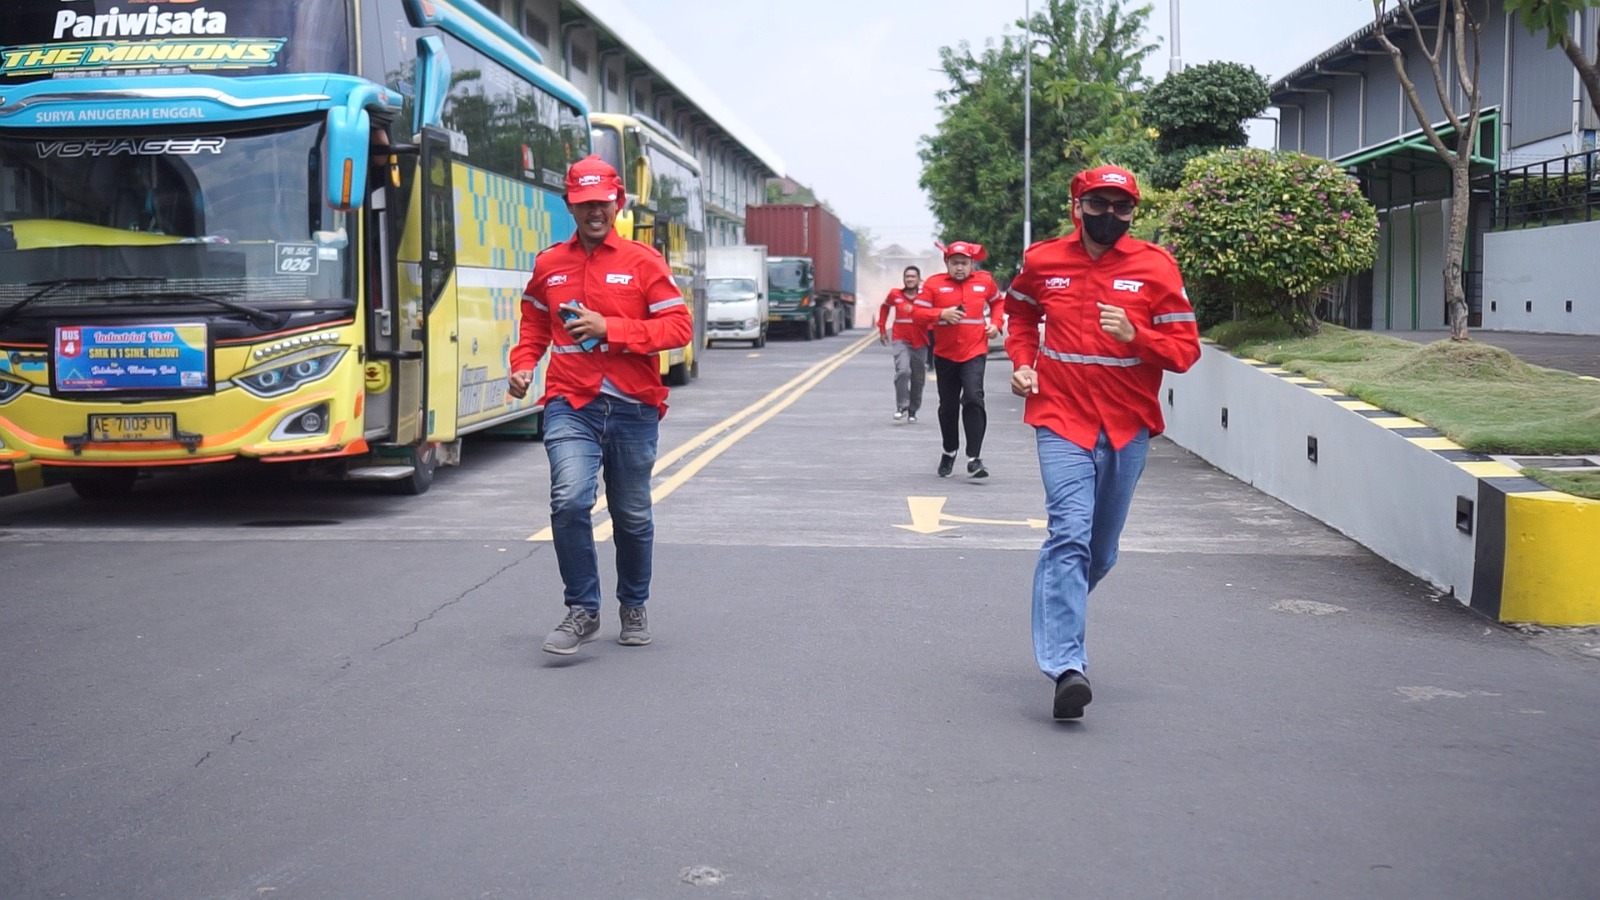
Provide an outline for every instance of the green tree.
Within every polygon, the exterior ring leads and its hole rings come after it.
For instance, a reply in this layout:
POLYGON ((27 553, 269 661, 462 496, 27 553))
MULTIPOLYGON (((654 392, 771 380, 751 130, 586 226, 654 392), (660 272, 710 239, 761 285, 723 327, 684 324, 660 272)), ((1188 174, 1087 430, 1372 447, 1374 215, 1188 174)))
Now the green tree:
POLYGON ((774 178, 767 181, 765 187, 765 203, 772 204, 812 205, 820 203, 813 189, 790 179, 774 178))
POLYGON ((1578 36, 1572 33, 1571 24, 1575 15, 1587 8, 1600 8, 1600 0, 1506 0, 1505 6, 1508 11, 1515 12, 1532 34, 1545 31, 1549 48, 1560 47, 1575 67, 1586 89, 1590 103, 1600 114, 1600 46, 1597 46, 1595 57, 1591 58, 1585 54, 1578 36))
POLYGON ((1250 65, 1218 61, 1195 66, 1169 75, 1144 96, 1142 110, 1144 122, 1158 132, 1154 148, 1158 158, 1150 173, 1150 183, 1159 188, 1174 188, 1180 183, 1186 162, 1217 149, 1245 146, 1248 136, 1243 123, 1264 111, 1271 98, 1265 78, 1250 65))
MULTIPOLYGON (((1050 0, 1032 18, 1033 203, 1032 231, 1037 239, 1070 230, 1069 185, 1074 173, 1103 161, 1116 161, 1136 170, 1149 160, 1148 141, 1137 120, 1137 91, 1145 86, 1139 63, 1157 48, 1140 42, 1151 7, 1130 8, 1121 0, 1050 0)), ((1004 277, 1020 265, 1023 233, 1024 134, 1023 101, 1025 37, 1008 33, 976 54, 967 43, 941 49, 941 66, 951 85, 938 93, 943 116, 933 135, 922 138, 920 184, 927 192, 943 240, 973 240, 990 248, 989 266, 1004 277)))
MULTIPOLYGON (((1245 317, 1278 315, 1300 331, 1316 331, 1314 312, 1319 290, 1338 279, 1370 268, 1376 257, 1377 214, 1355 180, 1332 162, 1308 155, 1243 148, 1217 151, 1189 163, 1182 183, 1169 199, 1163 239, 1172 250, 1186 279, 1203 299, 1228 301, 1245 317)), ((1207 326, 1226 316, 1196 305, 1207 326)))

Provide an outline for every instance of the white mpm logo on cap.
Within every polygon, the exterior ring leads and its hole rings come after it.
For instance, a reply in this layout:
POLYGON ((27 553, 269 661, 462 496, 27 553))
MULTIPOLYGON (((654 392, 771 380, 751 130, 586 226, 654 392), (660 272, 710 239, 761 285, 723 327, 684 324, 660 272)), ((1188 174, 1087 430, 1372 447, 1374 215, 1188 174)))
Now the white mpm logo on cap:
POLYGON ((582 187, 597 186, 603 184, 605 179, 600 175, 588 174, 590 175, 581 175, 578 180, 578 184, 582 187))
POLYGON ((1129 179, 1125 176, 1119 173, 1111 172, 1107 172, 1100 175, 1100 181, 1118 184, 1127 184, 1129 179))

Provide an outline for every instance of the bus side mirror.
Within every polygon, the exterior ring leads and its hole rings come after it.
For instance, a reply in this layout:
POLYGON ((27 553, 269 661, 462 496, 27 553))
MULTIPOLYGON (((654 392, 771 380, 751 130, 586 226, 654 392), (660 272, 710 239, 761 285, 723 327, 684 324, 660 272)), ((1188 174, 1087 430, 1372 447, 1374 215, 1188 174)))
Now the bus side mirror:
POLYGON ((412 135, 420 134, 425 126, 439 126, 442 122, 442 113, 449 87, 451 76, 451 67, 442 39, 434 35, 417 38, 417 55, 414 79, 416 87, 412 118, 412 135))
POLYGON ((330 108, 327 118, 326 141, 325 193, 327 203, 335 209, 347 211, 359 207, 365 196, 371 134, 370 117, 365 109, 345 107, 330 108))

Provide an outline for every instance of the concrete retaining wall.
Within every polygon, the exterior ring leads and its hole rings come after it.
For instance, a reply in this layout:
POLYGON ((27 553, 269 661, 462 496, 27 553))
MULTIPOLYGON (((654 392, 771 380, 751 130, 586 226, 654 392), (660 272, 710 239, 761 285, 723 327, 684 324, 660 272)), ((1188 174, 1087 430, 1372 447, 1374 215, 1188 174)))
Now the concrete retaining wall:
POLYGON ((1240 359, 1208 343, 1200 360, 1186 375, 1167 374, 1162 397, 1170 439, 1222 470, 1330 525, 1397 565, 1495 619, 1556 624, 1600 623, 1600 579, 1594 579, 1585 548, 1600 546, 1600 504, 1552 492, 1484 455, 1470 452, 1418 422, 1379 409, 1319 383, 1257 361, 1240 359))

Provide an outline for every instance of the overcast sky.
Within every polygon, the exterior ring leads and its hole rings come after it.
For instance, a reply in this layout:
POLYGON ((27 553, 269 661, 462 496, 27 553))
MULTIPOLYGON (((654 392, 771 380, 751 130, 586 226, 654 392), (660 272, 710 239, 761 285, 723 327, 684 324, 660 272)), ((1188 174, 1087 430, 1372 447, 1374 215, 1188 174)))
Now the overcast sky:
MULTIPOLYGON (((946 0, 699 0, 624 0, 625 6, 783 160, 791 176, 811 186, 851 224, 869 226, 882 243, 897 242, 915 249, 928 245, 935 233, 934 221, 919 186, 918 138, 933 132, 939 118, 935 93, 947 83, 937 70, 939 48, 966 40, 978 48, 1023 17, 1024 1, 982 2, 946 0)), ((1274 81, 1372 21, 1372 0, 1181 0, 1179 37, 1182 60, 1188 65, 1220 60, 1247 63, 1274 81)), ((1169 70, 1169 0, 1154 0, 1147 41, 1161 47, 1147 61, 1147 72, 1158 78, 1169 70)), ((1270 145, 1272 125, 1263 123, 1254 144, 1270 145)))

